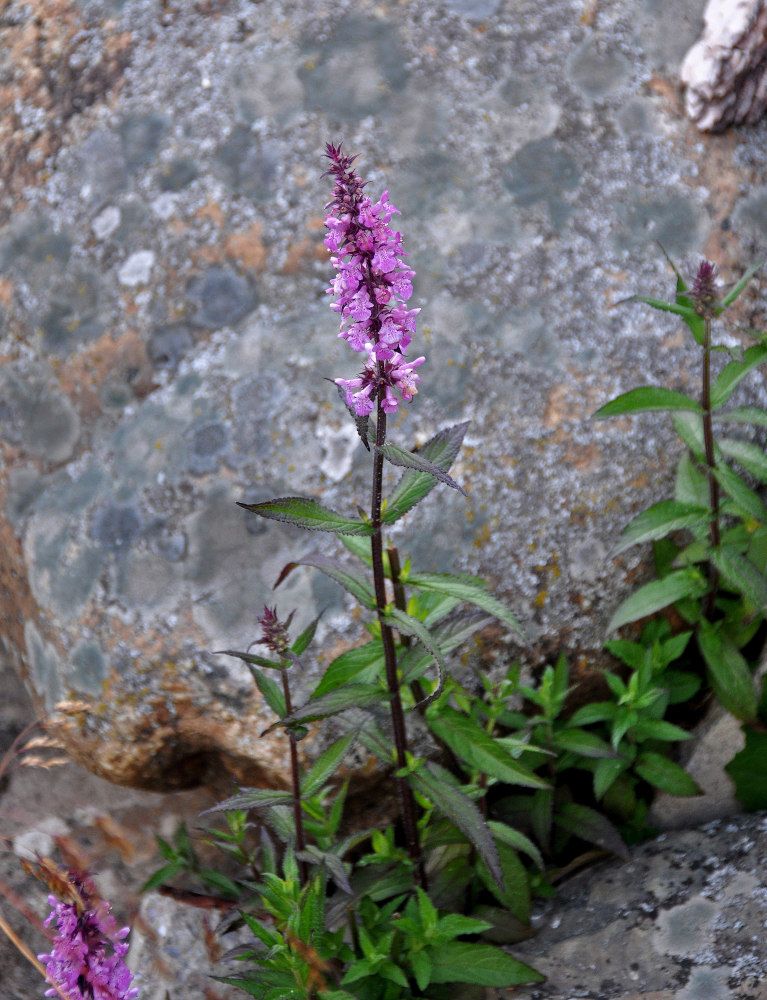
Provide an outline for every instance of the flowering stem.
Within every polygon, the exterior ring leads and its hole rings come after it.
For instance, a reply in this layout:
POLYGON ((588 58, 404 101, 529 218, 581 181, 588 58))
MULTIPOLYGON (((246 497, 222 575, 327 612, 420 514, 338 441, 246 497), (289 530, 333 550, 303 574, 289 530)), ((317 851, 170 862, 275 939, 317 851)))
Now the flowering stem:
MULTIPOLYGON (((705 456, 709 489, 709 504, 711 511, 709 526, 711 545, 716 548, 720 545, 720 529, 719 484, 714 474, 715 462, 712 420, 710 381, 711 331, 711 317, 705 314, 704 323, 703 362, 701 404, 704 412, 702 419, 705 456)), ((718 572, 713 562, 708 562, 709 590, 705 607, 705 615, 709 619, 713 611, 717 594, 719 579, 718 572)))
MULTIPOLYGON (((406 756, 408 745, 397 667, 396 655, 392 629, 384 620, 387 601, 383 560, 383 543, 381 513, 384 457, 381 451, 386 439, 386 414, 379 395, 378 401, 376 431, 376 448, 374 456, 371 514, 371 521, 374 532, 371 539, 371 550, 376 601, 384 654, 387 685, 389 693, 392 723, 398 770, 402 772, 407 764, 406 756)), ((416 868, 418 883, 423 890, 427 888, 426 874, 422 857, 416 817, 416 806, 413 792, 404 774, 397 779, 400 797, 403 823, 409 855, 416 868)))
MULTIPOLYGON (((302 853, 306 847, 303 823, 300 784, 300 776, 296 736, 288 729, 290 755, 293 807, 297 853, 302 853)), ((292 713, 292 706, 287 671, 288 662, 285 662, 282 672, 283 691, 287 716, 292 713)), ((304 860, 298 858, 299 878, 302 887, 307 883, 309 876, 308 863, 304 860)))

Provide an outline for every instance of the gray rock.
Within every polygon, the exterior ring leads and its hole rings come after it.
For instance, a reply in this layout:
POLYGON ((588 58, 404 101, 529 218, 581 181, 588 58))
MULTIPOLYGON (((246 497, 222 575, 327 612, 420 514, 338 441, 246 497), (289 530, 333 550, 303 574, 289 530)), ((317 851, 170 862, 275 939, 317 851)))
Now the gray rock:
POLYGON ((514 1000, 569 1000, 576 997, 622 1000, 762 1000, 767 994, 767 958, 763 945, 763 932, 767 917, 767 886, 764 875, 764 860, 767 849, 767 815, 755 814, 713 822, 700 828, 668 833, 633 850, 631 862, 603 864, 577 875, 559 887, 557 898, 542 905, 532 919, 537 935, 513 950, 514 956, 537 968, 549 978, 539 986, 514 989, 514 1000))
MULTIPOLYGON (((330 277, 321 221, 330 192, 322 157, 324 141, 344 138, 375 194, 388 187, 417 277, 414 304, 422 307, 416 350, 427 355, 421 394, 392 425, 392 438, 404 446, 423 442, 441 426, 471 418, 466 446, 454 470, 470 497, 438 491, 391 536, 423 569, 479 572, 522 619, 533 643, 595 661, 613 608, 650 569, 645 549, 608 557, 622 527, 638 510, 668 494, 680 446, 665 418, 593 424, 592 411, 620 391, 645 382, 697 391, 697 353, 675 318, 615 304, 634 292, 672 296, 673 278, 653 240, 675 254, 704 249, 734 279, 754 260, 767 149, 762 130, 733 136, 726 148, 684 130, 673 95, 681 53, 697 32, 698 1, 616 0, 586 13, 563 1, 332 6, 320 12, 313 0, 161 9, 145 0, 78 5, 95 37, 121 41, 103 90, 60 115, 61 99, 30 89, 25 31, 37 32, 30 6, 14 0, 0 30, 8 43, 16 149, 40 148, 41 168, 13 173, 16 199, 0 235, 0 427, 3 438, 0 594, 4 647, 35 691, 41 710, 63 695, 88 695, 92 708, 65 728, 70 751, 102 776, 155 788, 191 784, 222 768, 241 781, 284 781, 286 756, 283 738, 256 739, 268 716, 243 666, 212 651, 247 647, 258 633, 255 617, 267 602, 304 626, 326 607, 309 670, 297 682, 297 698, 313 688, 322 658, 359 640, 360 626, 350 599, 307 570, 296 570, 275 595, 271 587, 286 562, 332 542, 250 517, 234 503, 293 493, 312 495, 345 512, 369 501, 369 462, 328 379, 356 374, 357 360, 341 340, 324 292, 330 277)), ((754 290, 735 322, 762 323, 765 302, 754 290)), ((740 388, 737 403, 767 401, 764 385, 755 377, 740 388)), ((525 652, 506 637, 498 640, 500 664, 525 652)))

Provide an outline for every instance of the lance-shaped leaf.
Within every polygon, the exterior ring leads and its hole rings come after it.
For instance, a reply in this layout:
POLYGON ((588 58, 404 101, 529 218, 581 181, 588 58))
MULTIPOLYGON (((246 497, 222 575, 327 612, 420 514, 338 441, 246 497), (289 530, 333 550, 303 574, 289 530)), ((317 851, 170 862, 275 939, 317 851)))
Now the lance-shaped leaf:
POLYGON ((767 343, 759 343, 747 348, 744 352, 742 361, 734 360, 727 363, 716 379, 711 390, 711 403, 712 409, 717 409, 727 401, 740 381, 756 367, 767 361, 767 343))
POLYGON ((762 448, 741 440, 726 438, 720 438, 718 442, 722 452, 730 458, 735 460, 752 475, 762 483, 767 483, 767 456, 762 448))
POLYGON ((707 666, 709 682, 715 694, 724 707, 743 722, 753 722, 757 714, 758 701, 753 679, 747 663, 743 657, 727 636, 703 618, 697 637, 699 645, 707 666))
POLYGON ((684 598, 696 598, 702 596, 708 587, 706 581, 700 572, 693 568, 686 568, 672 573, 660 580, 651 581, 638 589, 625 600, 614 613, 608 626, 608 633, 628 623, 643 618, 684 598))
MULTIPOLYGON (((384 523, 392 523, 416 505, 433 489, 437 482, 433 475, 409 468, 403 475, 386 501, 386 509, 383 516, 384 523)), ((468 426, 468 421, 441 430, 415 452, 420 456, 444 471, 451 467, 459 451, 468 426)))
POLYGON ((707 477, 699 468, 689 454, 685 453, 679 462, 675 479, 674 499, 682 503, 707 507, 709 499, 709 489, 707 477))
POLYGON ((527 836, 508 824, 490 819, 487 825, 497 840, 527 854, 542 872, 545 867, 542 856, 538 848, 527 836))
POLYGON ((298 656, 302 654, 308 646, 314 637, 319 620, 324 612, 322 610, 294 641, 291 646, 291 652, 298 656))
POLYGON ((346 651, 331 662, 311 698, 316 698, 353 680, 364 683, 371 683, 381 674, 385 663, 381 640, 371 640, 363 645, 346 651))
MULTIPOLYGON (((445 655, 458 647, 491 622, 492 618, 482 612, 473 610, 451 614, 430 627, 430 631, 445 655)), ((430 654, 422 649, 419 644, 411 647, 398 663, 405 683, 421 676, 425 668, 431 660, 430 654)))
POLYGON ((615 555, 636 544, 662 538, 674 531, 707 524, 712 514, 708 507, 671 500, 666 500, 653 505, 633 519, 623 531, 619 542, 611 554, 615 555))
POLYGON ((653 297, 636 294, 620 301, 626 302, 647 304, 658 310, 672 313, 681 316, 687 320, 696 317, 697 314, 692 306, 679 301, 672 303, 665 300, 659 299, 653 297))
POLYGON ((281 671, 284 667, 282 663, 248 652, 231 650, 220 650, 215 652, 216 655, 228 655, 236 657, 248 664, 281 671))
POLYGON ((491 594, 483 581, 473 577, 448 574, 419 573, 409 575, 406 581, 408 585, 428 591, 434 591, 448 595, 471 604, 493 615, 525 639, 522 627, 511 611, 491 594))
POLYGON ((382 447, 375 446, 376 451, 380 452, 392 465, 414 470, 431 476, 466 496, 465 490, 446 472, 438 465, 430 461, 418 452, 411 452, 391 444, 384 444, 382 447))
POLYGON ((262 736, 269 733, 279 726, 286 726, 313 721, 333 715, 351 708, 362 708, 386 700, 388 696, 378 685, 363 684, 349 684, 311 700, 262 732, 262 736))
POLYGON ((349 551, 366 565, 372 567, 371 543, 369 538, 357 536, 344 535, 339 537, 340 541, 349 551))
POLYGON ((245 789, 199 814, 204 815, 215 812, 240 809, 265 808, 280 805, 290 805, 292 801, 292 792, 278 790, 249 788, 245 789))
POLYGON ((476 804, 456 786, 454 777, 445 769, 433 762, 427 762, 425 766, 407 775, 407 779, 415 791, 422 794, 466 836, 484 862, 497 885, 503 890, 504 884, 499 856, 495 842, 485 821, 476 804))
POLYGON ((325 869, 338 886, 347 894, 352 894, 352 889, 346 867, 340 857, 330 851, 324 851, 313 845, 308 845, 303 851, 296 854, 296 858, 325 869))
POLYGON ((745 597, 762 615, 767 617, 767 580, 763 574, 751 561, 736 550, 727 546, 723 545, 711 551, 711 559, 724 580, 730 586, 745 597))
POLYGON ((482 728, 466 716, 448 706, 444 706, 438 713, 430 712, 427 716, 428 727, 468 766, 467 770, 473 769, 504 782, 535 788, 548 788, 547 783, 517 761, 482 728))
POLYGON ((746 485, 734 471, 724 464, 718 464, 712 472, 722 488, 727 494, 736 508, 744 514, 763 524, 767 522, 767 508, 757 494, 746 485))
POLYGON ((651 752, 646 752, 639 755, 635 764, 636 773, 649 783, 672 795, 679 796, 694 796, 702 794, 701 789, 684 769, 662 754, 651 752))
POLYGON ((361 520, 347 518, 309 498, 299 497, 283 497, 255 504, 237 503, 240 507, 260 516, 311 530, 329 531, 338 534, 361 535, 373 535, 372 525, 361 520))
POLYGON ((294 569, 300 566, 308 566, 318 569, 339 584, 351 594, 365 607, 369 610, 374 611, 376 607, 374 592, 365 579, 358 575, 354 569, 349 567, 337 559, 315 552, 295 561, 288 563, 281 572, 274 586, 278 587, 294 569))
POLYGON ((700 403, 680 392, 663 387, 643 386, 634 389, 617 397, 599 409, 592 415, 594 419, 600 419, 640 412, 685 410, 702 413, 700 403))
POLYGON ((722 300, 722 306, 727 307, 737 298, 744 289, 751 278, 764 264, 764 259, 750 267, 742 277, 722 300))
POLYGON ((745 406, 743 407, 736 407, 731 410, 718 412, 713 415, 715 420, 722 421, 753 424, 759 426, 767 426, 767 410, 756 407, 745 406))
POLYGON ((301 797, 309 798, 318 793, 329 779, 333 775, 343 759, 356 735, 353 731, 347 734, 336 741, 317 758, 310 770, 301 781, 301 797))
POLYGON ((444 687, 444 679, 446 670, 443 651, 431 631, 420 621, 397 608, 393 607, 388 610, 384 620, 389 624, 408 635, 415 637, 431 655, 436 665, 438 673, 438 686, 427 698, 420 702, 419 706, 427 705, 434 701, 441 694, 444 687))
POLYGON ((432 964, 431 983, 442 983, 463 982, 485 987, 508 988, 527 983, 542 982, 545 977, 534 969, 515 959, 499 948, 488 944, 452 940, 448 943, 432 946, 428 952, 432 964))
POLYGON ((594 809, 573 802, 563 802, 555 810, 553 819, 555 825, 580 838, 609 851, 624 860, 630 860, 629 851, 617 830, 606 818, 594 809))

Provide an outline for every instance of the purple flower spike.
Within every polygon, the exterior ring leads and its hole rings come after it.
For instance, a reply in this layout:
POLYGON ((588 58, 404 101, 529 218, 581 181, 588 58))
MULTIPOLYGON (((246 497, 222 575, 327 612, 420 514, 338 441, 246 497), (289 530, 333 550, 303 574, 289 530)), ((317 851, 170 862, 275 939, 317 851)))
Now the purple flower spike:
POLYGON ((56 922, 58 932, 53 942, 52 952, 37 956, 45 964, 47 980, 54 986, 44 995, 69 1000, 134 1000, 138 995, 138 990, 131 987, 132 975, 123 960, 129 948, 123 939, 129 934, 129 927, 118 929, 108 904, 98 899, 93 883, 86 876, 70 873, 71 884, 76 890, 77 902, 63 902, 52 895, 48 896, 52 911, 45 924, 56 922))
POLYGON ((334 380, 346 390, 346 402, 360 416, 370 415, 379 400, 385 413, 394 412, 399 404, 395 391, 407 402, 416 394, 419 377, 412 370, 424 363, 424 356, 407 363, 405 354, 415 331, 415 318, 420 309, 407 309, 405 305, 412 293, 412 279, 416 273, 404 262, 401 234, 392 230, 389 225, 392 215, 400 213, 388 199, 387 190, 375 204, 363 192, 365 184, 352 168, 356 157, 343 155, 341 146, 328 143, 325 151, 332 164, 327 173, 335 178, 334 198, 328 205, 326 245, 333 255, 330 260, 338 272, 327 291, 336 298, 330 307, 342 317, 339 336, 347 341, 353 350, 367 354, 366 365, 358 378, 334 380))

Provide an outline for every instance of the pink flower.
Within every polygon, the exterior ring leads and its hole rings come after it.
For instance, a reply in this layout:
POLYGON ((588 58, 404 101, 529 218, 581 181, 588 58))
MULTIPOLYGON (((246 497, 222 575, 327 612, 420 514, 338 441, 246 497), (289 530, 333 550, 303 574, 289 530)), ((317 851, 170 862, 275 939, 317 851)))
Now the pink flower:
POLYGON ((328 205, 326 245, 333 255, 331 261, 337 273, 326 292, 336 298, 330 307, 342 316, 340 335, 354 350, 368 354, 364 370, 356 380, 337 379, 336 383, 346 389, 347 402, 359 416, 370 414, 379 400, 385 412, 393 412, 399 405, 394 389, 407 401, 413 398, 419 378, 411 369, 423 363, 423 357, 407 365, 404 355, 412 339, 418 309, 408 310, 405 304, 412 294, 412 279, 416 273, 405 263, 401 234, 392 230, 389 225, 392 215, 400 212, 389 202, 387 190, 375 204, 363 192, 365 184, 353 169, 354 156, 343 155, 340 145, 326 144, 326 154, 332 164, 327 173, 335 177, 334 199, 328 205))
POLYGON ((122 960, 129 949, 124 939, 129 933, 129 927, 118 929, 108 904, 99 899, 92 881, 84 875, 70 873, 69 878, 79 897, 78 902, 63 902, 51 894, 48 898, 52 909, 45 925, 56 922, 58 933, 54 939, 51 952, 37 956, 46 966, 47 979, 54 986, 44 995, 72 1000, 134 1000, 138 995, 138 990, 131 987, 132 975, 122 960))

